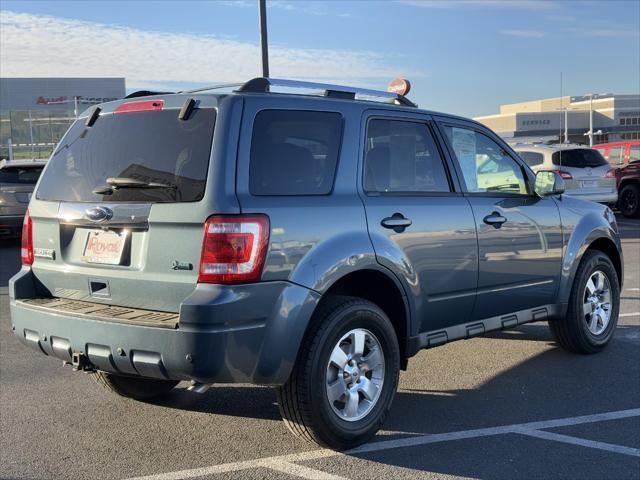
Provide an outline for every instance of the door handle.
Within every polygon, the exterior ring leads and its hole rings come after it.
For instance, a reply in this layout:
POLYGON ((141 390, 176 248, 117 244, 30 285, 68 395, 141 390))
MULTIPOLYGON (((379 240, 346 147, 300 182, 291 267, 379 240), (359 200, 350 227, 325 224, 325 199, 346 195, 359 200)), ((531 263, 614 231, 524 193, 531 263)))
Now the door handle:
POLYGON ((390 217, 386 217, 381 221, 381 225, 385 228, 392 229, 397 233, 401 233, 403 231, 413 223, 410 219, 406 218, 400 213, 395 213, 390 217))
POLYGON ((503 223, 504 223, 508 220, 498 212, 494 211, 489 215, 485 216, 483 220, 486 224, 494 226, 497 229, 501 227, 503 223))

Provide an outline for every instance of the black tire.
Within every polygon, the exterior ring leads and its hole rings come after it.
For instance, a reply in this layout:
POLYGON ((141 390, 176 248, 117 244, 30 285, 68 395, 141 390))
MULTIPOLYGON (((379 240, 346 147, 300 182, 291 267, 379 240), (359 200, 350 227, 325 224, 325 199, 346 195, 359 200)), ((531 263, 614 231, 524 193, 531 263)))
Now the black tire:
POLYGON ((164 395, 173 389, 180 381, 154 379, 139 377, 126 376, 111 374, 106 372, 98 371, 93 375, 96 382, 108 390, 116 394, 121 396, 138 400, 149 400, 164 395))
POLYGON ((549 325, 555 339, 564 349, 572 352, 584 354, 592 354, 601 351, 610 341, 614 333, 618 319, 620 300, 620 288, 617 273, 611 261, 607 255, 599 251, 593 250, 588 250, 581 261, 575 276, 569 300, 568 308, 565 318, 550 320, 549 325), (593 274, 598 271, 605 274, 609 283, 611 309, 609 323, 603 331, 596 335, 589 330, 586 317, 583 311, 584 298, 586 285, 593 274))
POLYGON ((619 195, 618 206, 621 212, 625 217, 634 218, 640 217, 640 186, 636 184, 626 184, 620 191, 619 195))
POLYGON ((336 297, 327 300, 314 315, 311 326, 302 343, 296 364, 287 383, 277 389, 278 405, 284 422, 293 434, 307 441, 338 450, 353 448, 369 440, 379 430, 387 415, 398 385, 400 365, 400 355, 397 338, 393 326, 385 313, 374 304, 366 300, 352 297, 336 297), (356 328, 365 329, 373 334, 379 342, 381 352, 384 358, 384 380, 377 400, 362 419, 351 421, 344 420, 335 413, 326 393, 326 378, 329 358, 333 349, 344 335, 356 328))

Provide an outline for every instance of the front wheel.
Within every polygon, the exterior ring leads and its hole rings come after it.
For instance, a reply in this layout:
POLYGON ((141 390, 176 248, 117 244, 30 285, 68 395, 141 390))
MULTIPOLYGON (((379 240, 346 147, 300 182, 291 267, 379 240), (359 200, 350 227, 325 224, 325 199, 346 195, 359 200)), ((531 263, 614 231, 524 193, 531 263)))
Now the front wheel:
POLYGON ((565 318, 550 320, 549 326, 557 342, 565 349, 573 352, 587 354, 595 353, 603 349, 609 342, 613 336, 618 319, 620 299, 620 289, 617 273, 609 257, 600 251, 587 250, 577 270, 569 301, 568 309, 565 318))
POLYGON ((380 428, 389 410, 398 385, 400 358, 397 338, 393 326, 384 312, 374 304, 366 300, 352 297, 337 297, 328 300, 314 316, 312 327, 305 337, 295 366, 288 382, 277 390, 278 402, 281 414, 288 428, 297 436, 320 445, 336 449, 346 449, 355 447, 369 440, 380 428))

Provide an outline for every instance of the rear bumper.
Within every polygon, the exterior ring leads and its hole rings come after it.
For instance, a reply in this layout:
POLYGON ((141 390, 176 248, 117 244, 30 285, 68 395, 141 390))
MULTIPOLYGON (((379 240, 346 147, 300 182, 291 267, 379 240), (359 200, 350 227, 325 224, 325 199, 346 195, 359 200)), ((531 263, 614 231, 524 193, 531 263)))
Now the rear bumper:
POLYGON ((20 341, 39 352, 70 363, 73 353, 83 353, 91 364, 100 370, 115 373, 174 380, 193 380, 205 383, 249 383, 279 385, 286 381, 297 356, 297 351, 308 322, 319 298, 317 293, 304 287, 286 282, 268 282, 235 286, 199 285, 182 304, 177 329, 119 323, 40 308, 34 308, 19 300, 36 297, 36 282, 30 269, 25 267, 10 282, 10 301, 11 320, 14 332, 20 341))
POLYGON ((618 192, 588 193, 582 193, 578 190, 573 191, 569 191, 565 192, 565 194, 582 200, 586 200, 590 201, 609 205, 613 205, 617 203, 618 197, 618 192))

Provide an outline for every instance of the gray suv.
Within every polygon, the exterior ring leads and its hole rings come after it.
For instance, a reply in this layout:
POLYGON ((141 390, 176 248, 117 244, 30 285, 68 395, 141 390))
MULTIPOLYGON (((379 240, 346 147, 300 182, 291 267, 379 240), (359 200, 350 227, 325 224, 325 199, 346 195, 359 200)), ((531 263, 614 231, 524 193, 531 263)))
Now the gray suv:
POLYGON ((180 381, 189 381, 191 390, 202 393, 213 383, 240 382, 275 386, 284 423, 299 437, 340 450, 369 440, 384 422, 398 385, 399 372, 419 350, 535 321, 547 321, 560 346, 577 353, 597 353, 611 340, 618 318, 623 262, 616 221, 608 207, 563 195, 563 179, 553 171, 533 172, 498 136, 480 124, 464 118, 421 110, 400 94, 258 77, 232 90, 212 88, 175 94, 146 94, 92 107, 71 126, 49 161, 36 188, 23 226, 22 269, 10 280, 11 316, 14 332, 23 343, 78 370, 94 372, 98 382, 119 395, 145 401, 168 392, 180 381))

